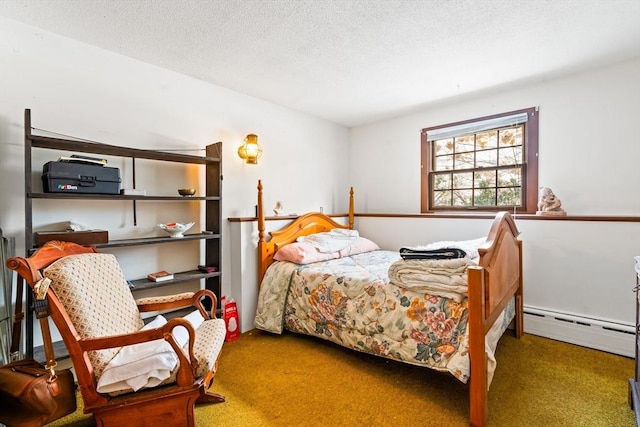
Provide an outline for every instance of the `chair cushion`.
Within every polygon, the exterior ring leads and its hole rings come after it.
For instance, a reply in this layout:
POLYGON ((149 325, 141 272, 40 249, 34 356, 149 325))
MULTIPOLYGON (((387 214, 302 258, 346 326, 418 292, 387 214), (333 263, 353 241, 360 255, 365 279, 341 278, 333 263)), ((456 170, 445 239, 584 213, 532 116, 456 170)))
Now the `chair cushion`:
MULTIPOLYGON (((90 338, 131 333, 139 330, 144 324, 121 269, 114 254, 92 253, 66 256, 53 263, 44 270, 43 274, 52 280, 51 286, 70 318, 80 338, 90 338)), ((99 378, 107 364, 119 350, 119 348, 89 352, 89 357, 97 377, 99 378)))
POLYGON ((194 344, 194 354, 198 362, 198 367, 196 370, 196 377, 205 376, 208 372, 215 369, 215 365, 225 340, 226 334, 226 325, 224 319, 211 319, 203 322, 198 328, 196 332, 196 338, 194 344))

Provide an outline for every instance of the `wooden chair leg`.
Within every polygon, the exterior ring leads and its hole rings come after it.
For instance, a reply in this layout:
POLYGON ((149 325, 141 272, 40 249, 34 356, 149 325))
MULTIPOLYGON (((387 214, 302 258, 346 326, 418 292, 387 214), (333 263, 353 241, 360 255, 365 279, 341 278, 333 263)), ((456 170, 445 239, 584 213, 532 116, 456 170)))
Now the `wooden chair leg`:
POLYGON ((206 404, 221 403, 226 401, 225 397, 217 393, 211 392, 205 392, 197 399, 196 404, 206 404))

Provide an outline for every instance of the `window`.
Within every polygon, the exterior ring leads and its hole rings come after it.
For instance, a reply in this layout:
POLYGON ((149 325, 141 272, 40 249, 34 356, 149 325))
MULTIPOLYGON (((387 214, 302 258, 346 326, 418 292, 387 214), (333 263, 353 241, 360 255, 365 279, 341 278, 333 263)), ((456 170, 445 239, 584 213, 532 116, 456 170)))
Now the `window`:
POLYGON ((536 107, 512 112, 423 129, 421 137, 422 165, 421 212, 481 210, 491 211, 506 210, 524 213, 535 213, 537 201, 538 161, 538 112, 536 107))

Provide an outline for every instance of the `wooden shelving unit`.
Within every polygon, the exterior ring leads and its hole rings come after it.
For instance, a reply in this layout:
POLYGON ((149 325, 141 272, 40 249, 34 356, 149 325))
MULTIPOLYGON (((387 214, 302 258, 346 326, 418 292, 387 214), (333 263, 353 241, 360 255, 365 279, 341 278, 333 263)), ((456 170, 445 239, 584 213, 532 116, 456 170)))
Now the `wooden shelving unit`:
MULTIPOLYGON (((146 245, 167 244, 192 240, 205 240, 205 264, 218 267, 218 271, 211 273, 204 273, 197 270, 174 272, 174 279, 159 283, 141 279, 133 281, 132 293, 193 280, 204 280, 206 288, 212 290, 221 301, 221 225, 222 143, 218 142, 207 146, 205 150, 205 156, 197 156, 175 153, 118 146, 80 140, 34 135, 32 131, 31 110, 25 109, 25 153, 24 157, 25 183, 25 239, 26 257, 37 248, 33 230, 33 199, 56 199, 75 200, 131 201, 135 218, 136 203, 145 201, 190 203, 197 202, 205 204, 205 221, 206 233, 185 234, 184 238, 157 237, 111 240, 107 243, 96 244, 96 248, 113 248, 146 245), (32 152, 33 148, 67 151, 79 153, 130 158, 134 165, 136 159, 144 159, 167 162, 202 165, 205 169, 206 192, 204 196, 183 197, 177 196, 130 195, 54 193, 34 192, 32 182, 32 152)), ((26 319, 26 345, 25 352, 28 357, 33 357, 34 352, 33 331, 33 315, 30 309, 26 319)), ((28 308, 32 304, 29 295, 28 308)))

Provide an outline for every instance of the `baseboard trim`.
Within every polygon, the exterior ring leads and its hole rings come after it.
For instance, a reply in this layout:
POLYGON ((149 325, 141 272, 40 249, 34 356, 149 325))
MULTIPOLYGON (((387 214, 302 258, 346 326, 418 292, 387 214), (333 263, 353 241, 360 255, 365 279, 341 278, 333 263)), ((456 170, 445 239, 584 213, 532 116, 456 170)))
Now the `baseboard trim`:
POLYGON ((628 357, 635 357, 635 329, 633 325, 582 316, 570 313, 543 309, 536 307, 524 306, 524 331, 531 334, 553 339, 628 357))

